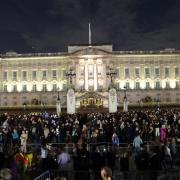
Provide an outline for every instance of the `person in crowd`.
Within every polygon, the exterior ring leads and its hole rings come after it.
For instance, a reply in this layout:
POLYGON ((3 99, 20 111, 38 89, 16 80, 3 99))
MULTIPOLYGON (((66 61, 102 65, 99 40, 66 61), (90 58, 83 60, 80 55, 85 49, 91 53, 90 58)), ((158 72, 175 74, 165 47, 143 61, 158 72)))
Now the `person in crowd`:
POLYGON ((19 135, 17 129, 13 129, 12 136, 12 141, 14 146, 17 146, 19 143, 19 135))
POLYGON ((56 138, 56 143, 60 143, 61 141, 60 129, 59 124, 56 128, 55 132, 56 138))
POLYGON ((0 179, 3 180, 12 180, 12 178, 11 171, 7 168, 3 168, 5 169, 0 170, 0 179))
POLYGON ((177 157, 177 148, 176 139, 173 137, 171 140, 170 147, 169 145, 171 155, 172 157, 172 165, 174 166, 176 162, 176 157, 177 159, 176 155, 177 157))
POLYGON ((164 144, 164 150, 165 158, 165 162, 166 168, 165 166, 166 170, 168 167, 167 167, 168 165, 171 169, 172 167, 172 157, 170 148, 170 144, 169 141, 166 141, 164 144))
POLYGON ((112 136, 112 142, 113 146, 119 146, 119 139, 118 135, 114 132, 112 136))
POLYGON ((103 180, 111 180, 112 178, 112 170, 108 167, 102 167, 101 170, 101 176, 103 180))
POLYGON ((57 157, 57 161, 58 165, 61 169, 66 170, 68 169, 68 165, 71 159, 69 154, 63 150, 65 149, 63 147, 62 149, 61 147, 60 152, 57 157))
MULTIPOLYGON (((27 135, 27 139, 26 143, 37 143, 37 147, 42 142, 57 143, 61 142, 69 145, 71 143, 78 143, 78 148, 73 152, 74 156, 79 157, 79 161, 76 161, 78 167, 82 159, 84 159, 87 165, 89 161, 93 171, 100 171, 100 167, 109 165, 108 166, 114 170, 114 161, 116 161, 114 148, 107 148, 107 144, 111 144, 114 131, 120 139, 120 142, 127 144, 132 144, 135 151, 135 156, 142 153, 140 150, 143 142, 153 140, 148 144, 153 143, 159 147, 159 155, 161 163, 166 162, 167 164, 166 153, 170 151, 172 160, 178 158, 178 149, 174 141, 167 145, 166 146, 165 141, 174 138, 179 142, 180 136, 180 114, 179 110, 169 109, 159 109, 158 111, 155 109, 147 110, 143 109, 139 110, 126 112, 108 113, 93 112, 83 115, 77 113, 73 115, 62 113, 58 118, 56 114, 50 113, 45 113, 11 114, 4 114, 0 120, 2 127, 0 131, 3 137, 3 148, 0 149, 6 157, 14 153, 12 150, 16 146, 12 142, 12 137, 13 129, 16 129, 21 138, 20 139, 22 145, 23 143, 23 136, 21 132, 24 131, 27 135), (81 155, 81 146, 84 143, 88 151, 87 155, 81 155), (161 127, 164 123, 165 127, 164 130, 159 130, 159 132, 155 132, 157 127, 161 127), (157 144, 160 135, 161 145, 157 144), (102 144, 102 148, 100 145, 97 149, 98 144, 102 144), (57 137, 59 133, 60 141, 57 137), (92 149, 98 150, 92 152, 92 149), (163 131, 165 131, 165 135, 163 135, 163 131), (46 137, 45 141, 42 139, 46 137), (26 133, 27 130, 30 134, 26 133)), ((41 152, 40 159, 51 157, 48 153, 50 151, 44 147, 41 149, 45 149, 45 152, 41 152)), ((129 165, 131 168, 131 161, 134 161, 134 154, 129 157, 129 165)), ((22 148, 21 154, 24 156, 27 148, 22 148)), ((124 146, 123 144, 119 143, 115 140, 115 145, 124 146)), ((70 158, 71 151, 67 151, 69 155, 66 159, 70 158)), ((59 161, 60 167, 63 167, 62 162, 59 161)), ((58 148, 58 145, 53 145, 57 148, 58 148)), ((36 151, 34 147, 32 151, 36 151)), ((38 155, 33 156, 38 158, 38 155)), ((65 158, 60 158, 64 161, 65 158)), ((99 179, 100 173, 98 177, 99 179)))
POLYGON ((49 139, 50 131, 46 123, 43 130, 43 134, 45 142, 49 142, 49 139))
POLYGON ((155 136, 158 137, 160 136, 160 123, 157 119, 155 123, 154 122, 155 132, 155 136))
POLYGON ((21 151, 25 153, 26 153, 27 149, 26 150, 28 136, 28 132, 24 130, 23 130, 20 137, 21 145, 21 151))
POLYGON ((46 146, 47 145, 43 143, 41 147, 41 156, 40 154, 41 160, 41 166, 43 170, 47 170, 47 168, 46 168, 48 161, 47 163, 47 159, 49 152, 46 146))
POLYGON ((140 134, 137 134, 133 141, 133 146, 135 154, 136 155, 139 153, 141 145, 143 142, 140 136, 140 134))
POLYGON ((62 172, 62 176, 67 177, 65 178, 70 178, 72 174, 70 173, 69 173, 72 169, 71 164, 72 166, 71 162, 71 158, 69 153, 67 152, 65 152, 64 147, 61 147, 60 150, 60 152, 57 156, 57 163, 59 168, 62 172))
POLYGON ((160 139, 161 141, 165 141, 166 139, 166 134, 167 132, 165 124, 163 124, 160 129, 160 139))

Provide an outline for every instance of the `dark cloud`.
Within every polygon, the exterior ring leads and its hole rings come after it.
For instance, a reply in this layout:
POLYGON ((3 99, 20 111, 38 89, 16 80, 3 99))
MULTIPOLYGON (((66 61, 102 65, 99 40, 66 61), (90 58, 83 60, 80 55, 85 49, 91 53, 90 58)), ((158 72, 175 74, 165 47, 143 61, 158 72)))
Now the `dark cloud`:
POLYGON ((47 51, 65 51, 68 44, 83 44, 88 42, 88 22, 91 21, 92 25, 92 35, 93 43, 111 43, 115 46, 115 50, 143 49, 163 49, 167 47, 172 47, 180 49, 180 0, 112 0, 113 1, 105 0, 17 0, 6 0, 1 3, 0 10, 0 19, 1 23, 0 30, 0 52, 5 52, 12 49, 18 52, 47 51))
POLYGON ((180 5, 178 0, 145 0, 143 1, 138 1, 132 6, 132 10, 136 13, 136 18, 135 18, 137 26, 141 31, 151 31, 163 28, 164 25, 169 24, 176 22, 180 13, 176 14, 173 12, 178 12, 180 9, 179 10, 179 5, 180 5))

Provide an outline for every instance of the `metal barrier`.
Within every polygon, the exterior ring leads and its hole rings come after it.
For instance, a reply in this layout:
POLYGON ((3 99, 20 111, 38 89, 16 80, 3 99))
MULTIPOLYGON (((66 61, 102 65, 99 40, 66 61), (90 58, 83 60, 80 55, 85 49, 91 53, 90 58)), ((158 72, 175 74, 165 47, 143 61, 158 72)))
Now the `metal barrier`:
MULTIPOLYGON (((154 179, 161 180, 180 180, 180 171, 176 170, 171 170, 169 171, 139 171, 117 172, 113 173, 113 180, 130 180, 143 179, 150 180, 154 179)), ((91 180, 99 180, 100 178, 100 172, 86 171, 68 171, 54 170, 50 170, 45 172, 33 180, 54 180, 57 178, 61 178, 64 180, 84 180, 82 179, 91 180)))
POLYGON ((49 180, 51 179, 51 173, 48 169, 48 171, 46 171, 36 178, 33 180, 43 180, 48 179, 46 180, 50 179, 49 180))

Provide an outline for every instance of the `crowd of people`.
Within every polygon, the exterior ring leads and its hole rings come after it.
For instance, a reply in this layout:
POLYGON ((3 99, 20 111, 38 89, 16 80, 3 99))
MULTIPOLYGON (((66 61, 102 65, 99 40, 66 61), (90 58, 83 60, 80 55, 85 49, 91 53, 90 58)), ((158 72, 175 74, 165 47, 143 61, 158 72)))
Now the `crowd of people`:
MULTIPOLYGON (((105 166, 109 167, 113 170, 116 164, 117 154, 120 159, 120 169, 123 173, 132 170, 150 170, 155 171, 174 167, 178 163, 179 151, 178 147, 180 140, 180 111, 173 109, 156 109, 152 110, 145 110, 111 113, 99 113, 77 114, 62 114, 58 117, 56 114, 44 112, 44 113, 10 114, 7 113, 1 114, 0 123, 0 162, 5 162, 0 165, 1 170, 0 175, 4 172, 9 173, 12 179, 19 179, 18 174, 23 174, 31 171, 35 165, 44 171, 50 169, 72 170, 79 171, 83 171, 87 173, 76 174, 74 178, 79 179, 81 175, 86 176, 88 180, 90 176, 86 171, 91 171, 95 172, 95 179, 100 178, 100 169, 105 166), (40 151, 34 148, 34 145, 41 146, 40 151), (20 171, 23 173, 16 173, 20 171)), ((128 174, 124 173, 125 178, 128 174)))

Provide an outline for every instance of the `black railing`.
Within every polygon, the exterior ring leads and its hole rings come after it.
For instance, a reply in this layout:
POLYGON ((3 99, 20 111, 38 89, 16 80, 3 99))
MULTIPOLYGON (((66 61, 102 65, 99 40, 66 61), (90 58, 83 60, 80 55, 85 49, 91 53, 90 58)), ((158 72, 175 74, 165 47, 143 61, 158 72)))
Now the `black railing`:
MULTIPOLYGON (((162 171, 152 171, 148 170, 146 171, 131 171, 125 172, 127 171, 121 172, 123 171, 118 172, 118 171, 113 173, 113 180, 130 180, 141 179, 150 180, 154 179, 161 180, 179 180, 180 178, 180 171, 178 170, 162 171)), ((70 171, 52 170, 48 170, 40 175, 33 180, 43 180, 47 179, 49 180, 53 180, 57 178, 61 178, 64 180, 87 180, 97 180, 101 179, 100 172, 88 171, 70 171)))

